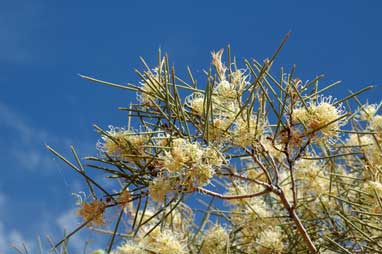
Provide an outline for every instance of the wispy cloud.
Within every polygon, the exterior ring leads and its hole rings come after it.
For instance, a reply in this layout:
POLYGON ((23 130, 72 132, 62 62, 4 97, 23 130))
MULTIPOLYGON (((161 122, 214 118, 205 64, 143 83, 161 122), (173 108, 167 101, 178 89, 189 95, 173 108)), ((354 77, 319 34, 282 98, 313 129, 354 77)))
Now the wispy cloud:
MULTIPOLYGON (((66 150, 72 142, 70 138, 60 137, 52 131, 41 128, 35 123, 9 106, 0 101, 0 164, 5 175, 20 174, 22 170, 28 170, 34 176, 47 176, 48 172, 58 173, 51 168, 57 168, 58 164, 45 148, 43 144, 47 142, 66 150)), ((21 247, 23 242, 28 244, 28 248, 34 253, 32 250, 37 250, 36 232, 44 234, 54 235, 56 240, 63 236, 64 232, 69 232, 79 225, 79 221, 73 208, 62 207, 62 213, 57 215, 48 210, 44 210, 44 207, 36 207, 34 213, 39 212, 43 215, 38 218, 42 221, 31 220, 29 225, 22 225, 18 223, 17 216, 20 216, 20 211, 14 211, 12 204, 9 204, 7 193, 0 192, 0 253, 11 253, 9 245, 14 244, 21 247), (33 232, 28 229, 33 226, 33 232)), ((24 198, 29 195, 33 195, 33 199, 43 204, 47 201, 41 201, 43 197, 39 198, 31 183, 25 186, 21 186, 20 193, 8 193, 8 195, 13 197, 12 203, 16 204, 21 201, 17 199, 18 195, 24 198), (32 187, 31 192, 25 192, 25 190, 32 187)), ((71 239, 70 244, 75 253, 82 253, 84 245, 84 239, 88 239, 85 234, 81 234, 71 239)), ((76 191, 84 189, 79 182, 75 178, 70 184, 70 191, 76 191)), ((90 150, 90 142, 85 141, 80 143, 84 145, 84 150, 90 150)), ((52 187, 48 181, 46 181, 46 188, 52 187)), ((3 191, 2 185, 2 181, 0 178, 0 191, 3 191)), ((61 192, 69 191, 67 188, 61 192)))
MULTIPOLYGON (((70 232, 76 228, 79 224, 79 222, 80 222, 75 209, 70 209, 61 214, 57 219, 56 222, 62 232, 70 232)), ((85 243, 79 234, 75 234, 69 241, 71 248, 73 248, 79 253, 82 249, 83 251, 84 243, 85 243)))
MULTIPOLYGON (((23 243, 29 246, 33 246, 33 243, 29 241, 26 241, 20 232, 15 229, 11 228, 5 226, 5 221, 1 220, 0 221, 0 253, 4 253, 4 254, 8 253, 9 250, 12 245, 18 246, 22 246, 23 243)), ((0 215, 2 215, 1 213, 5 210, 7 205, 6 202, 7 198, 5 194, 4 193, 0 193, 0 215)))
POLYGON ((0 161, 7 162, 13 164, 8 166, 22 168, 28 170, 41 170, 48 169, 55 166, 55 162, 51 158, 44 147, 44 142, 50 142, 68 147, 71 142, 71 140, 67 138, 59 138, 54 134, 42 129, 34 127, 25 120, 23 116, 11 109, 11 108, 0 101, 0 130, 4 138, 3 139, 4 144, 0 148, 1 154, 0 161))

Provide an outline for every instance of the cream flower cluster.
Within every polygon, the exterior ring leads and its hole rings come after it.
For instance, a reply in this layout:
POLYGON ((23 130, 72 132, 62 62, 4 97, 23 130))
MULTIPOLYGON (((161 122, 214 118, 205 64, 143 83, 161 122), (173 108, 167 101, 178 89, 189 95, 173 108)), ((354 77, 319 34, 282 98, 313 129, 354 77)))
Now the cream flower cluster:
POLYGON ((144 146, 148 141, 150 137, 144 134, 130 130, 126 130, 123 128, 109 126, 109 130, 107 131, 105 135, 102 135, 102 141, 98 142, 97 145, 98 150, 105 153, 109 156, 128 161, 137 161, 143 158, 138 156, 145 156, 144 146))
MULTIPOLYGON (((233 206, 230 215, 230 221, 235 228, 240 228, 240 232, 238 233, 237 242, 232 243, 240 246, 239 250, 243 252, 250 252, 255 249, 261 253, 279 253, 271 251, 281 251, 284 247, 275 239, 274 245, 267 244, 263 238, 262 233, 272 229, 276 226, 277 220, 274 216, 277 215, 277 211, 273 208, 270 205, 262 196, 248 199, 229 200, 229 203, 233 206)), ((227 195, 240 195, 260 192, 263 189, 258 184, 242 181, 235 181, 229 186, 227 195)), ((258 170, 251 169, 246 172, 245 176, 251 179, 264 180, 265 177, 258 170)))
POLYGON ((211 105, 207 106, 205 95, 200 92, 196 92, 186 97, 185 101, 185 105, 190 108, 192 113, 200 117, 205 118, 205 121, 209 121, 207 131, 207 135, 208 140, 220 143, 229 143, 241 146, 247 146, 253 144, 256 139, 261 135, 264 123, 257 120, 252 111, 248 118, 247 113, 239 112, 242 102, 242 96, 249 84, 248 77, 245 73, 246 71, 241 69, 237 69, 231 72, 227 79, 226 72, 226 68, 221 61, 221 55, 223 50, 213 54, 213 59, 212 63, 218 72, 220 81, 213 84, 212 94, 210 95, 211 105), (212 114, 213 118, 205 116, 212 114))
POLYGON ((370 121, 376 115, 378 110, 378 106, 375 104, 371 104, 369 105, 365 105, 362 109, 360 113, 360 118, 361 120, 370 121))
MULTIPOLYGON (((346 142, 346 145, 351 148, 356 151, 360 151, 364 155, 366 164, 367 166, 369 177, 373 177, 377 175, 382 169, 382 115, 378 113, 379 106, 372 104, 370 105, 366 105, 361 111, 359 115, 359 119, 366 125, 365 130, 371 133, 358 133, 350 134, 346 142)), ((356 163, 358 162, 353 160, 356 158, 349 158, 349 163, 356 163)))
MULTIPOLYGON (((211 98, 212 104, 210 107, 212 110, 213 119, 207 119, 209 122, 207 133, 207 138, 218 143, 224 143, 228 142, 240 146, 246 147, 254 143, 261 135, 264 131, 264 122, 252 114, 248 117, 246 113, 239 113, 241 99, 244 88, 248 83, 247 78, 242 70, 236 70, 231 75, 232 77, 230 82, 225 79, 215 85, 211 98)), ((191 109, 193 113, 199 116, 203 116, 207 112, 205 97, 203 93, 197 92, 186 97, 185 105, 191 109)))
POLYGON ((163 92, 163 87, 160 80, 162 73, 159 73, 161 72, 163 67, 164 62, 163 59, 159 66, 150 71, 146 73, 146 75, 145 79, 140 82, 141 88, 140 86, 141 92, 137 94, 137 97, 138 101, 144 105, 149 106, 153 106, 153 102, 157 101, 157 95, 163 92))
POLYGON ((203 186, 209 183, 215 172, 215 169, 221 167, 224 159, 220 152, 213 146, 203 147, 197 142, 190 142, 189 140, 181 138, 177 138, 172 140, 169 147, 169 151, 164 151, 164 153, 159 156, 159 162, 161 169, 159 175, 149 184, 149 192, 152 199, 156 201, 161 201, 165 198, 166 194, 176 191, 189 190, 195 187, 203 186))
POLYGON ((302 196, 308 196, 310 195, 315 196, 319 196, 328 192, 329 190, 329 181, 328 177, 324 173, 326 168, 316 160, 299 159, 301 160, 296 161, 295 166, 295 173, 297 180, 298 186, 302 196))
POLYGON ((175 232, 168 229, 164 230, 160 230, 157 226, 147 237, 139 237, 134 241, 127 241, 123 244, 117 248, 118 249, 112 253, 115 254, 145 254, 152 253, 175 254, 187 254, 187 247, 184 240, 181 239, 181 235, 175 232))
POLYGON ((262 254, 266 254, 270 253, 279 254, 283 253, 284 246, 283 241, 283 237, 284 239, 282 232, 279 227, 268 227, 268 228, 261 232, 256 240, 257 245, 256 249, 257 253, 262 254))
POLYGON ((227 250, 229 250, 229 235, 226 229, 220 225, 216 224, 207 230, 204 237, 203 238, 202 245, 200 249, 200 254, 220 254, 227 253, 227 250))
POLYGON ((149 221, 149 222, 141 226, 137 235, 124 242, 111 253, 116 254, 147 254, 151 253, 172 254, 184 254, 188 253, 186 231, 187 233, 189 222, 183 217, 181 209, 175 209, 171 211, 171 215, 166 218, 163 222, 163 226, 157 226, 159 219, 155 217, 153 219, 154 212, 150 206, 144 211, 138 211, 138 219, 143 216, 142 221, 149 221))
POLYGON ((308 134, 315 134, 315 140, 320 139, 327 140, 333 142, 337 136, 337 132, 345 123, 341 118, 345 113, 343 107, 340 105, 334 105, 335 101, 331 96, 327 97, 320 96, 316 101, 310 101, 306 108, 302 105, 294 109, 292 115, 292 121, 297 124, 298 123, 302 123, 305 130, 308 134))

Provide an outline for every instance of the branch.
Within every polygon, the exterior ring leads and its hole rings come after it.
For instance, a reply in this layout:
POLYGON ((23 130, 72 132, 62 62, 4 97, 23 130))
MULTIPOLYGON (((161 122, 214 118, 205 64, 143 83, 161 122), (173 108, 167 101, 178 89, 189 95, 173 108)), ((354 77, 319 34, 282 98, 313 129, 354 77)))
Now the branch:
POLYGON ((302 223, 298 215, 297 215, 295 207, 291 206, 289 202, 286 198, 284 191, 281 190, 278 194, 285 209, 288 211, 289 215, 295 223, 297 228, 297 230, 302 236, 307 246, 312 253, 317 253, 317 250, 310 237, 308 233, 302 223))
POLYGON ((266 189, 262 191, 255 193, 246 194, 240 195, 223 195, 219 193, 214 192, 200 187, 197 187, 193 190, 204 194, 205 194, 222 199, 227 200, 243 199, 250 198, 263 195, 267 193, 272 192, 268 189, 266 189))

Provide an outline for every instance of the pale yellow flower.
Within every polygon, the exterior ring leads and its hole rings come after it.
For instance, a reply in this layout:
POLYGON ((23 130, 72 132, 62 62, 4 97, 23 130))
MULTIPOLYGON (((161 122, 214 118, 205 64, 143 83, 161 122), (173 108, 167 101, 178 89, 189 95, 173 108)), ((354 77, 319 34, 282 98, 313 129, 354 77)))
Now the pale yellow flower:
POLYGON ((215 172, 211 165, 206 164, 202 163, 197 163, 199 164, 196 164, 192 167, 190 169, 186 170, 186 182, 184 183, 188 183, 189 187, 196 186, 203 186, 209 184, 210 180, 214 174, 215 172))
POLYGON ((115 253, 114 251, 113 254, 146 254, 147 252, 142 249, 133 242, 125 242, 125 243, 118 247, 115 253))
POLYGON ((240 95, 243 91, 244 87, 248 85, 249 84, 248 79, 249 75, 244 75, 244 71, 240 70, 236 70, 231 73, 231 83, 234 85, 240 95))
POLYGON ((196 113, 197 115, 201 116, 203 112, 204 108, 204 94, 200 93, 194 93, 186 97, 185 101, 185 105, 192 109, 192 111, 196 113))
POLYGON ((186 242, 180 239, 181 235, 170 230, 162 230, 162 232, 158 226, 146 237, 142 239, 140 244, 145 247, 146 250, 156 253, 165 254, 187 254, 187 249, 186 242))
POLYGON ((135 131, 129 131, 122 128, 117 128, 109 125, 109 131, 107 131, 107 135, 103 135, 102 138, 103 142, 97 142, 97 148, 101 151, 106 153, 110 156, 113 156, 128 161, 132 161, 141 160, 142 158, 136 156, 139 155, 144 155, 144 145, 149 139, 148 135, 136 133, 135 131))
POLYGON ((324 174, 324 166, 320 164, 317 160, 309 160, 301 159, 295 162, 295 173, 297 180, 299 184, 299 191, 303 195, 309 195, 307 194, 316 195, 320 195, 326 193, 329 189, 329 180, 324 174))
POLYGON ((118 199, 118 202, 121 207, 125 209, 127 208, 131 209, 133 204, 131 194, 128 188, 126 188, 126 189, 122 191, 118 199))
POLYGON ((202 246, 200 250, 200 254, 223 254, 227 253, 227 249, 229 249, 229 236, 227 230, 220 225, 217 224, 212 227, 208 229, 203 239, 202 246))
POLYGON ((369 122, 372 129, 380 132, 380 135, 382 135, 382 115, 377 115, 372 118, 371 118, 369 122))
POLYGON ((150 182, 149 187, 149 194, 151 198, 155 201, 159 202, 163 202, 167 194, 171 193, 174 189, 173 182, 170 178, 162 176, 157 176, 154 180, 150 182))
POLYGON ((238 145, 239 146, 246 147, 250 145, 255 143, 256 141, 260 136, 261 135, 264 128, 265 127, 261 126, 261 121, 257 121, 255 116, 251 116, 248 122, 248 119, 241 117, 238 118, 235 123, 234 129, 232 133, 234 137, 234 144, 238 145))
POLYGON ((282 253, 282 252, 284 248, 282 230, 278 227, 269 227, 264 231, 260 233, 260 235, 256 241, 256 243, 259 245, 256 247, 257 253, 262 254, 267 254, 272 253, 276 254, 278 253, 282 253))
MULTIPOLYGON (((365 135, 351 134, 347 140, 346 144, 350 146, 360 146, 360 150, 364 155, 367 160, 366 161, 371 171, 376 173, 382 169, 382 152, 381 154, 382 141, 377 137, 375 138, 371 135, 365 135)), ((351 157, 350 160, 352 159, 351 157)))
POLYGON ((340 119, 345 113, 343 107, 340 105, 334 105, 333 103, 334 101, 331 96, 328 97, 319 97, 316 103, 312 101, 308 104, 307 109, 305 107, 301 106, 293 110, 292 119, 295 124, 299 122, 303 124, 307 131, 307 132, 312 134, 317 132, 321 133, 321 136, 315 138, 321 138, 333 143, 337 135, 337 131, 346 123, 340 119))
POLYGON ((237 94, 237 92, 235 88, 235 85, 230 83, 226 80, 223 80, 219 83, 218 83, 214 89, 214 92, 219 96, 226 99, 231 99, 236 98, 237 94))
POLYGON ((363 120, 370 120, 374 117, 377 112, 378 107, 377 106, 376 104, 370 104, 372 105, 367 105, 364 107, 362 109, 360 113, 360 119, 363 120))

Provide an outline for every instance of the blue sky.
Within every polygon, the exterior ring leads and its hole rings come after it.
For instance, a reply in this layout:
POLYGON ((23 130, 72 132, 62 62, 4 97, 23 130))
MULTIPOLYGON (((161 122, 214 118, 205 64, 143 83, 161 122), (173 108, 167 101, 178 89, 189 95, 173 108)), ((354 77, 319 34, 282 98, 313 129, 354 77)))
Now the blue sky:
MULTIPOLYGON (((92 127, 94 123, 106 128, 109 123, 117 126, 126 124, 126 114, 115 109, 119 106, 126 106, 136 96, 115 89, 95 85, 78 77, 79 73, 119 83, 137 83, 138 79, 134 73, 134 68, 142 68, 138 56, 143 56, 148 62, 155 63, 158 47, 168 54, 180 73, 189 65, 197 76, 201 76, 202 70, 209 66, 211 50, 217 50, 231 43, 233 54, 240 60, 253 57, 261 61, 270 56, 289 30, 293 33, 279 57, 274 70, 283 65, 288 71, 293 64, 297 64, 297 76, 304 80, 311 79, 323 72, 326 76, 324 83, 328 84, 341 79, 344 85, 331 92, 335 96, 341 98, 350 90, 354 91, 370 84, 382 85, 380 72, 382 55, 382 15, 382 1, 369 1, 280 1, 199 1, 95 1, 1 0, 0 7, 0 165, 2 173, 0 179, 0 253, 16 253, 7 246, 9 242, 25 241, 32 245, 36 236, 50 233, 58 240, 65 224, 69 230, 77 224, 73 212, 75 206, 71 193, 83 190, 82 184, 73 172, 46 151, 43 144, 49 144, 68 155, 69 145, 73 144, 82 156, 96 154, 95 145, 98 138, 92 127)), ((361 98, 374 102, 380 102, 382 91, 379 87, 361 98)))

